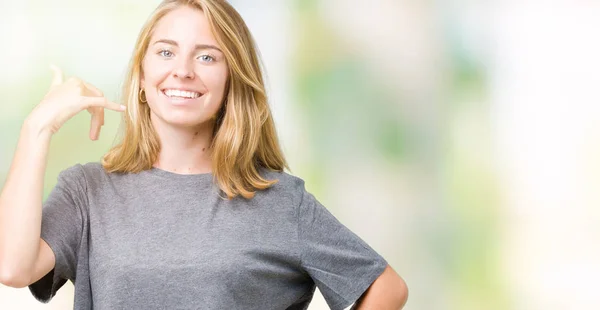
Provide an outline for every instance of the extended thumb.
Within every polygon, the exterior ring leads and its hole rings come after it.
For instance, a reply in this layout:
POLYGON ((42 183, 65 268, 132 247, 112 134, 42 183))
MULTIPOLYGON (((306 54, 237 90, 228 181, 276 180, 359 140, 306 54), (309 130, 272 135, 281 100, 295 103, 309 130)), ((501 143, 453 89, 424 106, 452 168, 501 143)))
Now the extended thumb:
POLYGON ((50 67, 53 72, 53 76, 51 84, 51 88, 55 87, 63 83, 63 74, 60 68, 53 64, 50 64, 50 67))

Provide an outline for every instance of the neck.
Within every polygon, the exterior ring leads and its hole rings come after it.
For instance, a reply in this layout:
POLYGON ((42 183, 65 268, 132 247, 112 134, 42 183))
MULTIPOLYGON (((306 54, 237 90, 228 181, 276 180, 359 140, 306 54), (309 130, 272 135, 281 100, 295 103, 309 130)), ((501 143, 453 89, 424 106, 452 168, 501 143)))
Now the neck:
POLYGON ((212 137, 214 128, 214 121, 210 121, 194 127, 177 127, 164 124, 160 122, 153 122, 154 127, 159 137, 161 145, 161 150, 158 158, 154 166, 163 170, 183 174, 190 174, 207 173, 212 172, 211 153, 210 145, 212 141, 212 137))

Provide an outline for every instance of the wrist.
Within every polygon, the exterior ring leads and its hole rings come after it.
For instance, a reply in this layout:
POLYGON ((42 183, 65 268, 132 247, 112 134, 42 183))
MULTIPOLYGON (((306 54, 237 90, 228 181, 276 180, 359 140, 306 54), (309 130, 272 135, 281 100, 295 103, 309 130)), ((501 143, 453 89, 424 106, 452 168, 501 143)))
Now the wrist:
POLYGON ((52 131, 45 126, 43 126, 41 122, 34 117, 36 116, 29 115, 25 120, 22 127, 22 134, 30 138, 37 139, 44 139, 44 140, 52 138, 52 131))

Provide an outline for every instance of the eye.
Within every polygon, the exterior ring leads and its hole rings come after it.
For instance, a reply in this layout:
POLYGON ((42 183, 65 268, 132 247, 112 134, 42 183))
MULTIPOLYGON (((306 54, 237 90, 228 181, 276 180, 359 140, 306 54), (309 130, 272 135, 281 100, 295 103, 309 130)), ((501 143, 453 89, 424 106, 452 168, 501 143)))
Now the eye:
POLYGON ((157 54, 158 54, 164 57, 170 57, 172 56, 172 52, 168 50, 164 49, 160 50, 157 54))
POLYGON ((215 58, 213 56, 205 54, 206 55, 202 55, 197 58, 201 60, 203 61, 210 62, 216 61, 215 60, 215 58))

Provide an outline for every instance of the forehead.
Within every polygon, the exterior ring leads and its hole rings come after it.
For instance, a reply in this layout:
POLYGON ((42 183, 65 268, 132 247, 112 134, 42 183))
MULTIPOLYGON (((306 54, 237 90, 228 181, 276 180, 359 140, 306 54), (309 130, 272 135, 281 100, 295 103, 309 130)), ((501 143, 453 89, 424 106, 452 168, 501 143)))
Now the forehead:
POLYGON ((218 45, 207 19, 202 11, 186 6, 181 6, 168 13, 160 19, 156 25, 151 38, 151 43, 157 40, 164 39, 169 39, 177 42, 181 45, 208 44, 218 45))

